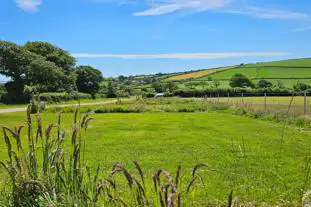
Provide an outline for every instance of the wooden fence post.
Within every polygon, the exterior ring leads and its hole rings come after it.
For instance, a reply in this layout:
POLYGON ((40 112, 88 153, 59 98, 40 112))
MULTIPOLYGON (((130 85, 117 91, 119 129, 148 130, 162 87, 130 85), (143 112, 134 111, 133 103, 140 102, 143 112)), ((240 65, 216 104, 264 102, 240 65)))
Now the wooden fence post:
POLYGON ((304 115, 308 114, 307 113, 307 94, 308 93, 304 92, 304 115))
POLYGON ((265 92, 264 94, 264 106, 265 114, 267 111, 267 96, 265 92))

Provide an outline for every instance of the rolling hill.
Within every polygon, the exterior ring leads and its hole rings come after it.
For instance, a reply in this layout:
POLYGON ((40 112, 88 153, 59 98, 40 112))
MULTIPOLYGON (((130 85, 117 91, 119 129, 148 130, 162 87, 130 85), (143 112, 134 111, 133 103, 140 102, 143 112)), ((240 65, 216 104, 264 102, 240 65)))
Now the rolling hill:
POLYGON ((179 81, 183 80, 184 84, 185 82, 198 81, 204 81, 217 80, 221 83, 220 87, 227 87, 230 79, 233 75, 237 73, 241 73, 245 75, 251 79, 255 82, 261 79, 267 79, 273 83, 276 83, 280 81, 287 87, 291 87, 298 82, 302 82, 306 83, 311 84, 311 58, 305 58, 303 59, 296 59, 279 61, 269 62, 250 64, 242 64, 238 66, 225 67, 221 68, 201 70, 200 71, 188 72, 174 76, 169 77, 168 80, 173 81, 179 81))

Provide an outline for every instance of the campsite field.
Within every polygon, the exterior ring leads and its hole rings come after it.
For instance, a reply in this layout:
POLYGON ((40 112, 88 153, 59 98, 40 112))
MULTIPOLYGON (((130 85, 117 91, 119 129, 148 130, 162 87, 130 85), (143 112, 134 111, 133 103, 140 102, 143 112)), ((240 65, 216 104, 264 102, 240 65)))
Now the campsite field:
MULTIPOLYGON (((117 113, 95 114, 91 115, 96 119, 91 122, 87 135, 86 156, 88 164, 94 167, 98 164, 102 164, 108 172, 112 165, 117 162, 121 163, 133 172, 132 161, 137 160, 141 165, 148 178, 159 168, 164 168, 174 173, 178 164, 182 165, 183 178, 190 177, 193 166, 198 163, 206 163, 208 167, 202 169, 201 174, 205 184, 198 182, 195 190, 191 192, 191 196, 197 200, 217 200, 226 201, 229 191, 234 190, 235 196, 244 201, 268 202, 272 204, 292 201, 299 203, 303 193, 311 188, 311 184, 308 178, 311 166, 310 162, 311 132, 307 129, 302 131, 294 126, 287 126, 283 128, 284 124, 244 116, 234 115, 229 111, 224 110, 199 113, 168 113, 164 112, 154 113, 117 113)), ((0 114, 0 123, 9 126, 25 124, 25 113, 0 114)), ((45 124, 57 121, 57 113, 46 112, 41 115, 45 124)), ((62 122, 66 127, 70 128, 73 118, 73 113, 63 113, 62 122)), ((0 155, 1 161, 7 156, 2 138, 0 142, 1 148, 0 155)), ((70 140, 66 140, 67 145, 70 140)))

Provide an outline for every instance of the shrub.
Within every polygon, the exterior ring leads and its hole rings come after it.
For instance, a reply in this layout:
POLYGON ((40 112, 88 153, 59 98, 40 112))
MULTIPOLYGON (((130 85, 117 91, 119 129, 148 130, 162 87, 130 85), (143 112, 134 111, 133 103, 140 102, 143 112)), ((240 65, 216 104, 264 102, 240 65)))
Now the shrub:
POLYGON ((92 99, 92 97, 90 94, 80 93, 75 93, 71 94, 64 92, 62 93, 43 93, 39 95, 39 97, 40 101, 44 101, 50 103, 55 103, 64 102, 72 100, 87 99, 92 99))
POLYGON ((147 98, 154 98, 156 94, 154 93, 146 93, 142 95, 144 96, 142 97, 147 98))
POLYGON ((39 113, 40 112, 44 111, 46 107, 45 102, 37 101, 39 100, 32 99, 30 104, 30 108, 31 114, 39 113))
POLYGON ((257 83, 257 88, 268 88, 272 87, 273 84, 269 81, 263 79, 261 80, 257 83))
POLYGON ((298 83, 293 86, 294 90, 298 92, 305 91, 308 89, 310 89, 311 87, 310 85, 303 83, 298 83))
POLYGON ((268 96, 290 96, 294 94, 295 93, 292 89, 271 88, 250 89, 246 88, 207 88, 209 89, 200 90, 196 89, 182 90, 178 90, 173 93, 173 96, 186 97, 210 97, 208 96, 216 97, 218 96, 223 97, 227 97, 229 93, 230 97, 232 97, 239 96, 239 98, 242 94, 246 97, 247 96, 263 96, 265 92, 268 96))
POLYGON ((242 74, 238 73, 234 75, 233 75, 231 79, 230 80, 230 86, 234 88, 239 87, 243 88, 246 87, 253 87, 253 84, 249 78, 242 74))

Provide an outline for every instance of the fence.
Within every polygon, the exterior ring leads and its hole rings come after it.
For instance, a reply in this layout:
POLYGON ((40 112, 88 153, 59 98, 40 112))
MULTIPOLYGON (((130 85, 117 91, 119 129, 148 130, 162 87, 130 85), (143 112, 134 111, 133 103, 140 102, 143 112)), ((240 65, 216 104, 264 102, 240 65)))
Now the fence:
POLYGON ((238 96, 231 97, 229 92, 227 97, 216 96, 210 95, 210 97, 205 97, 209 101, 215 103, 219 102, 222 103, 227 103, 234 106, 238 107, 242 107, 246 108, 251 111, 274 112, 288 113, 290 115, 301 116, 299 115, 311 116, 311 96, 304 92, 302 93, 295 94, 292 96, 277 96, 277 94, 270 96, 264 93, 260 96, 246 96, 242 93, 238 96))

